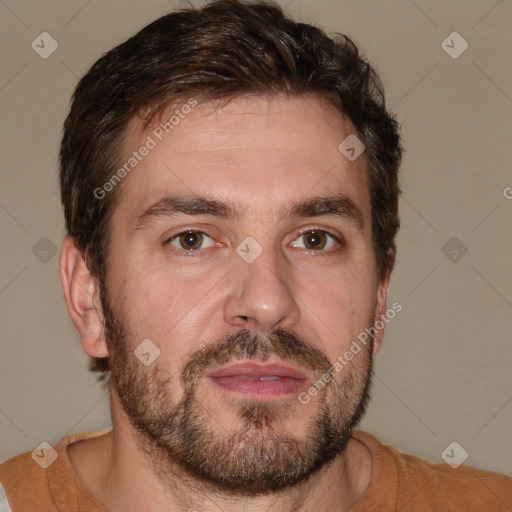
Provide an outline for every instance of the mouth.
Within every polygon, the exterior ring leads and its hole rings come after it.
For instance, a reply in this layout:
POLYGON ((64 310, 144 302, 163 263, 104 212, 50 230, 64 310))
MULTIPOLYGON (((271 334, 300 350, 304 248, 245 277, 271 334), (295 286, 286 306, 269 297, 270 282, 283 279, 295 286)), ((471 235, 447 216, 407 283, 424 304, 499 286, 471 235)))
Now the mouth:
POLYGON ((253 362, 246 362, 229 365, 213 371, 208 375, 208 379, 216 385, 230 392, 240 394, 247 398, 257 399, 262 398, 278 398, 297 393, 310 379, 304 371, 284 364, 260 364, 253 362))

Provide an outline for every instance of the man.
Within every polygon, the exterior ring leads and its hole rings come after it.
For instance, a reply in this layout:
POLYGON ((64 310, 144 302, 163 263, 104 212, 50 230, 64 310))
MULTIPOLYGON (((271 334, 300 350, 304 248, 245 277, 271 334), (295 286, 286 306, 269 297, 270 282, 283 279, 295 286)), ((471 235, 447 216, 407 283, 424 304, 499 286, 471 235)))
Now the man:
POLYGON ((102 57, 78 84, 66 124, 60 153, 61 189, 68 234, 63 244, 59 267, 68 311, 80 335, 83 350, 91 357, 91 369, 107 379, 111 394, 112 429, 67 436, 40 455, 46 464, 36 464, 28 452, 0 465, 0 480, 6 497, 0 510, 25 511, 283 511, 501 511, 512 510, 512 479, 464 466, 456 469, 403 454, 355 428, 368 402, 373 359, 382 344, 385 323, 401 309, 400 304, 387 305, 387 291, 396 253, 394 241, 398 226, 398 170, 401 154, 397 124, 385 109, 381 81, 348 38, 331 39, 319 29, 287 19, 275 4, 218 0, 199 10, 193 9, 166 15, 102 57))

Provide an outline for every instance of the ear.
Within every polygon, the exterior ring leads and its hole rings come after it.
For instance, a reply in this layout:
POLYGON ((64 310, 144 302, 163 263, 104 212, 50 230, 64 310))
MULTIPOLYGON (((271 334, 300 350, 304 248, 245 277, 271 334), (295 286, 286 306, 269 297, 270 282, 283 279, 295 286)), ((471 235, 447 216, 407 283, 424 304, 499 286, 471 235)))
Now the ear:
POLYGON ((59 261, 59 270, 68 312, 80 336, 82 348, 88 355, 99 358, 108 356, 107 344, 104 334, 103 314, 101 304, 99 282, 91 274, 84 260, 80 250, 76 246, 74 237, 66 236, 63 243, 59 261))
POLYGON ((387 266, 384 275, 378 285, 377 290, 377 297, 374 322, 375 334, 374 332, 373 355, 376 355, 381 347, 384 335, 386 320, 385 322, 387 307, 387 292, 392 271, 395 263, 396 255, 396 249, 392 248, 387 250, 387 266))

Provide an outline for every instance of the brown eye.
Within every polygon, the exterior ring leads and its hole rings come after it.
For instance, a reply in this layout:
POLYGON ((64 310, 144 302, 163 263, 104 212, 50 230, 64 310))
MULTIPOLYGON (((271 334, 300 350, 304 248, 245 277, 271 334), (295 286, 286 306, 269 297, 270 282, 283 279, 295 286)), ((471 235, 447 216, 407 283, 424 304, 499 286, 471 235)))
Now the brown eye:
POLYGON ((325 233, 321 232, 317 232, 313 231, 305 234, 304 237, 304 243, 307 249, 323 249, 327 242, 327 238, 325 233))
POLYGON ((189 251, 195 251, 200 249, 205 248, 204 244, 207 243, 206 247, 214 246, 213 241, 210 236, 205 233, 198 231, 184 231, 186 232, 179 233, 173 237, 168 241, 169 244, 179 249, 189 251))
POLYGON ((192 250, 200 248, 203 240, 203 237, 201 233, 193 232, 190 232, 179 235, 179 240, 182 248, 188 250, 192 250))
POLYGON ((340 243, 337 237, 323 230, 310 230, 301 234, 298 239, 291 244, 294 247, 301 248, 309 250, 320 251, 331 248, 340 243))

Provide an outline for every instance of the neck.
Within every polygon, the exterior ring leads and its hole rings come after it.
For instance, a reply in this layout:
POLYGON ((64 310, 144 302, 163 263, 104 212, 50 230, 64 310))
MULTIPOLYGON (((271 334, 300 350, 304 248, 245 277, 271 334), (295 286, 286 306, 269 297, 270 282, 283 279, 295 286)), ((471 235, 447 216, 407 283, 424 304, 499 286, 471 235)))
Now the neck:
POLYGON ((342 453, 332 462, 301 484, 263 496, 249 497, 224 492, 202 480, 191 476, 179 466, 157 464, 144 449, 130 424, 114 421, 113 431, 102 438, 83 441, 69 446, 68 453, 78 475, 92 495, 109 511, 137 512, 148 508, 148 502, 154 512, 173 510, 186 512, 237 511, 243 508, 244 512, 276 511, 285 512, 329 510, 336 512, 348 511, 358 500, 368 487, 371 479, 372 461, 371 454, 366 446, 355 439, 351 439, 342 453))

